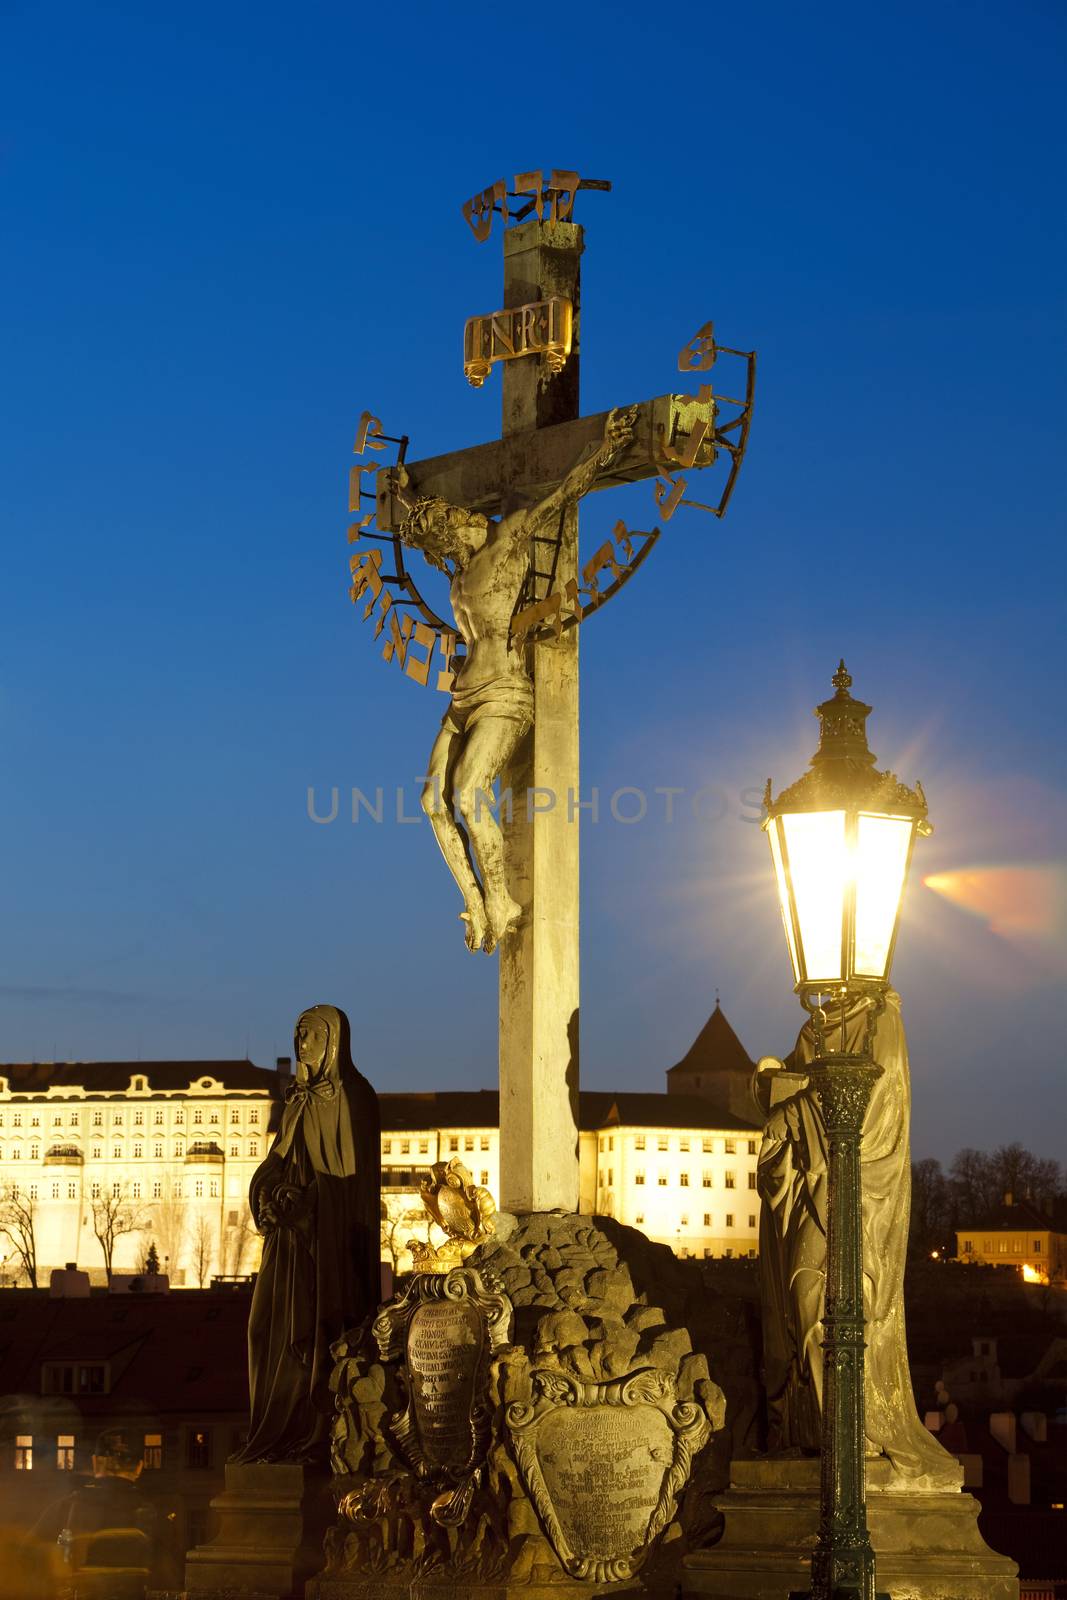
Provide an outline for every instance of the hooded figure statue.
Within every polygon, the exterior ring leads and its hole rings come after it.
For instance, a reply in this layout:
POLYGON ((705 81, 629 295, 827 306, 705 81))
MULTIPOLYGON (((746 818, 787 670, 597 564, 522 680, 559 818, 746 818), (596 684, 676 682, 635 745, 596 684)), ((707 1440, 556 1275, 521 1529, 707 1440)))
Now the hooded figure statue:
MULTIPOLYGON (((823 1389, 823 1315, 825 1290, 828 1157, 826 1130, 808 1066, 817 1052, 811 1023, 801 1030, 793 1055, 784 1064, 768 1057, 760 1065, 753 1090, 767 1117, 759 1158, 757 1184, 761 1196, 760 1243, 765 1372, 772 1450, 820 1448, 823 1389)), ((916 1411, 907 1356, 903 1293, 910 1210, 910 1075, 899 995, 890 989, 885 1010, 877 1020, 873 1056, 884 1072, 874 1085, 864 1125, 860 1152, 866 1355, 865 1418, 867 1456, 887 1455, 893 1466, 893 1488, 959 1488, 960 1467, 922 1423, 916 1411)), ((866 1026, 866 1007, 861 1002, 846 1013, 844 1050, 861 1049, 866 1026)))
POLYGON ((320 1004, 302 1013, 295 1028, 296 1078, 286 1094, 279 1132, 251 1182, 248 1200, 255 1225, 264 1236, 262 1262, 253 1293, 248 1332, 251 1421, 247 1443, 232 1459, 238 1462, 315 1462, 326 1458, 332 1409, 330 1345, 376 1307, 379 1297, 380 1221, 380 1120, 376 1093, 351 1061, 349 1022, 343 1011, 320 1004))

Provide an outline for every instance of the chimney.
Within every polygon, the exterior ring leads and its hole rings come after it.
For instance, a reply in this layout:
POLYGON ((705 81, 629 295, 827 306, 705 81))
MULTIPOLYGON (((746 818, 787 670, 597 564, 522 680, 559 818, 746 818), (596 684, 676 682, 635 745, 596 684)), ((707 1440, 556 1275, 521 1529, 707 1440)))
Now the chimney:
POLYGON ((278 1056, 276 1059, 276 1071, 279 1076, 286 1076, 291 1075, 292 1062, 290 1056, 278 1056))

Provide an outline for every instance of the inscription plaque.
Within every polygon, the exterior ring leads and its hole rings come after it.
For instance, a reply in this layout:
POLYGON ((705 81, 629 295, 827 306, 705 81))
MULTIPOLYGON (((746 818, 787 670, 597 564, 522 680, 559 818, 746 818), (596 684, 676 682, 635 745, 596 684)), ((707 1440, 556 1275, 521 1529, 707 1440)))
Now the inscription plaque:
POLYGON ((423 1453, 430 1467, 463 1469, 469 1465, 473 1441, 472 1424, 486 1340, 485 1314, 470 1299, 417 1306, 408 1325, 406 1352, 411 1398, 423 1453))
POLYGON ((693 1454, 707 1441, 711 1426, 705 1410, 696 1402, 678 1403, 673 1379, 661 1371, 646 1367, 617 1380, 591 1383, 549 1367, 531 1369, 532 1403, 513 1402, 505 1412, 513 1450, 529 1494, 563 1567, 574 1577, 604 1582, 630 1578, 675 1513, 677 1495, 688 1479, 693 1454))
POLYGON ((493 1351, 507 1342, 513 1312, 507 1295, 488 1288, 477 1269, 464 1266, 442 1273, 416 1273, 402 1296, 381 1308, 372 1329, 381 1360, 395 1365, 406 1405, 388 1419, 388 1429, 397 1450, 418 1477, 441 1489, 429 1514, 442 1525, 456 1525, 464 1519, 471 1502, 476 1475, 486 1455, 490 1428, 488 1394, 489 1362, 493 1351))

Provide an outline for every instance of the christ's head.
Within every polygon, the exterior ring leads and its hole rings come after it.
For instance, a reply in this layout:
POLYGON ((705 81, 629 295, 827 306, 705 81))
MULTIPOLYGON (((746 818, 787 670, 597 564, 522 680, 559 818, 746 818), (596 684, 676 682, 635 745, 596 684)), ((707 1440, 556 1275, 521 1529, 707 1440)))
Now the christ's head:
POLYGON ((488 536, 489 522, 484 515, 451 504, 437 497, 426 496, 417 498, 409 516, 400 527, 401 538, 407 543, 419 548, 433 565, 448 575, 453 568, 462 569, 474 554, 483 547, 488 536))

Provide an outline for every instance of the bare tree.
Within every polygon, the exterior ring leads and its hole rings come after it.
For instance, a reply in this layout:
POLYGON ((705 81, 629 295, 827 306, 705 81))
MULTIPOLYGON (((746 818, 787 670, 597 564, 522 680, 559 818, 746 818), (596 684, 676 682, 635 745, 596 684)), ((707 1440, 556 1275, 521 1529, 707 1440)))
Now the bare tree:
POLYGON ((154 1233, 159 1242, 165 1264, 165 1269, 175 1276, 179 1269, 180 1259, 185 1242, 187 1216, 185 1203, 171 1195, 152 1206, 152 1224, 154 1233))
POLYGON ((422 1206, 400 1203, 394 1213, 384 1200, 381 1212, 381 1247, 389 1255, 394 1275, 400 1272, 400 1260, 406 1251, 409 1241, 420 1229, 429 1241, 431 1221, 422 1206))
POLYGON ((12 1245, 32 1288, 37 1288, 37 1265, 35 1232, 36 1204, 32 1197, 21 1193, 17 1185, 12 1183, 4 1186, 0 1193, 0 1236, 6 1237, 12 1245))
POLYGON ((103 1253, 107 1283, 111 1284, 114 1252, 117 1241, 122 1236, 138 1232, 146 1226, 147 1219, 139 1207, 135 1206, 127 1194, 125 1185, 115 1184, 112 1189, 91 1202, 92 1226, 103 1253))
POLYGON ((209 1218, 202 1212, 196 1216, 192 1229, 191 1242, 193 1267, 199 1288, 203 1288, 209 1276, 215 1253, 215 1235, 209 1218))
POLYGON ((221 1255, 221 1268, 225 1274, 236 1277, 241 1273, 242 1265, 250 1246, 257 1236, 247 1204, 244 1204, 238 1212, 229 1212, 228 1217, 237 1219, 232 1221, 228 1220, 224 1233, 221 1255))
POLYGON ((925 1258, 935 1251, 951 1256, 955 1220, 953 1187, 943 1173, 939 1160, 928 1158, 911 1165, 911 1208, 909 1238, 909 1254, 925 1258))

